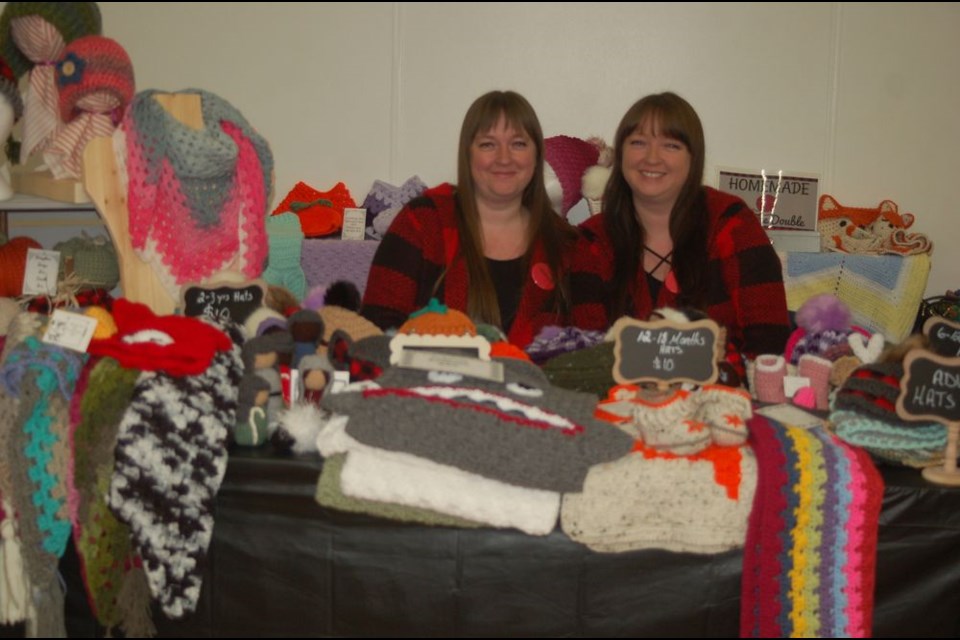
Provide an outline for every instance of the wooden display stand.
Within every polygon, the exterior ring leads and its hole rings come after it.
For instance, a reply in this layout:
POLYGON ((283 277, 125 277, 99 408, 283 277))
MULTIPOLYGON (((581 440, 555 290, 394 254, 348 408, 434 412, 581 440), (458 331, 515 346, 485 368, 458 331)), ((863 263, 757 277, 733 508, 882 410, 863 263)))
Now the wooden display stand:
POLYGON ((30 171, 21 167, 11 170, 11 185, 16 193, 31 195, 71 204, 84 204, 90 202, 90 198, 80 181, 72 179, 57 179, 53 177, 50 171, 30 171))
MULTIPOLYGON (((177 303, 167 290, 152 267, 135 253, 131 243, 129 231, 129 216, 126 191, 119 178, 112 138, 96 138, 88 143, 84 151, 83 183, 106 226, 112 238, 117 253, 120 269, 121 286, 126 299, 146 304, 158 315, 167 315, 173 313, 177 303)), ((155 97, 173 117, 188 126, 202 130, 203 122, 200 96, 192 94, 162 94, 155 97)))

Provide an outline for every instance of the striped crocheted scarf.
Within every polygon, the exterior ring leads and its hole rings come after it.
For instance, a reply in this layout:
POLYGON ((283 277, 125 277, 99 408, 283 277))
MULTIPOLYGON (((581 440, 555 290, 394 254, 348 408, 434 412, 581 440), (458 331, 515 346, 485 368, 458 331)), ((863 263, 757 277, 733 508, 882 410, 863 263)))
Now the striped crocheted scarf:
POLYGON ((741 637, 867 637, 871 635, 878 516, 883 496, 883 482, 866 452, 849 446, 819 429, 808 430, 787 426, 756 416, 749 422, 750 440, 758 460, 758 483, 745 546, 741 606, 741 637))

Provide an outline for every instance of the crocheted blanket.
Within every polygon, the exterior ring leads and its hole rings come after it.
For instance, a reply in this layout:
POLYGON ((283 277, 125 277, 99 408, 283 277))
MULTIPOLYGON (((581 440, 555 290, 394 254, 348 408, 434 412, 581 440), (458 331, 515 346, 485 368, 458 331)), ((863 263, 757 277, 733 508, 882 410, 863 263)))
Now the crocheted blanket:
POLYGON ((755 501, 748 526, 744 555, 741 605, 741 637, 866 637, 871 634, 878 516, 882 502, 883 482, 866 452, 847 445, 820 429, 808 430, 786 426, 756 415, 748 424, 759 470, 755 501))
POLYGON ((931 265, 931 258, 927 253, 904 257, 891 255, 877 256, 854 255, 838 253, 779 253, 783 268, 788 308, 795 311, 807 300, 815 295, 825 293, 833 294, 847 304, 852 313, 853 323, 876 333, 881 333, 889 342, 900 342, 910 334, 926 285, 931 265))

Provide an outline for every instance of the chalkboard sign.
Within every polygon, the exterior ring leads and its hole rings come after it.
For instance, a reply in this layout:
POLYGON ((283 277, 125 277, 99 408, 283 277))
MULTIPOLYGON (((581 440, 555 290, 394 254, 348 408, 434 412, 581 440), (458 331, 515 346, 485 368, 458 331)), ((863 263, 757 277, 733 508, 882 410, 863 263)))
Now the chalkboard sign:
POLYGON ((932 350, 941 355, 948 357, 960 357, 960 323, 947 320, 941 317, 931 317, 924 323, 923 332, 929 338, 932 350))
POLYGON ((960 422, 960 358, 950 358, 922 349, 916 349, 909 352, 904 360, 904 376, 901 381, 901 391, 896 404, 897 415, 906 420, 919 421, 934 421, 946 424, 960 422))
POLYGON ((185 316, 194 317, 204 316, 219 321, 231 321, 241 325, 253 311, 262 306, 266 292, 266 285, 261 279, 239 283, 218 282, 214 283, 185 285, 181 290, 181 308, 185 316))
POLYGON ((718 361, 721 354, 720 328, 713 320, 700 320, 692 322, 677 322, 668 320, 642 321, 629 318, 620 318, 611 329, 616 336, 613 377, 620 384, 646 382, 710 384, 719 376, 718 361))

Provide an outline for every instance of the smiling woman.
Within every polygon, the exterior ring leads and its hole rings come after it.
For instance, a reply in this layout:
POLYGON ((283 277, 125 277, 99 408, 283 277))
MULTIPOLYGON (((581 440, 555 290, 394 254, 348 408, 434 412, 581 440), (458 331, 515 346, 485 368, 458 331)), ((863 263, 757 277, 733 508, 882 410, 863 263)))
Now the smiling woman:
POLYGON ((362 314, 384 329, 401 325, 408 315, 436 297, 452 308, 466 312, 475 322, 496 325, 519 347, 526 346, 544 325, 567 323, 569 303, 566 269, 577 234, 551 207, 544 184, 544 139, 537 116, 527 100, 515 92, 494 91, 481 96, 468 109, 461 128, 458 157, 458 186, 442 185, 426 191, 421 197, 409 203, 397 216, 375 255, 364 296, 362 314))
POLYGON ((790 330, 780 263, 758 220, 742 200, 703 185, 705 145, 701 122, 692 106, 680 96, 669 92, 647 96, 631 106, 619 124, 615 140, 615 162, 603 198, 604 211, 581 224, 582 237, 575 254, 571 285, 574 298, 573 323, 585 329, 606 329, 623 314, 646 320, 654 309, 667 306, 696 308, 727 329, 728 381, 737 383, 744 375, 743 356, 753 358, 762 353, 782 353, 790 330))

